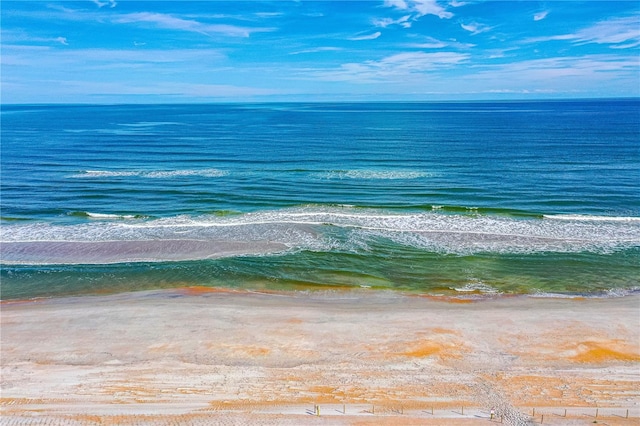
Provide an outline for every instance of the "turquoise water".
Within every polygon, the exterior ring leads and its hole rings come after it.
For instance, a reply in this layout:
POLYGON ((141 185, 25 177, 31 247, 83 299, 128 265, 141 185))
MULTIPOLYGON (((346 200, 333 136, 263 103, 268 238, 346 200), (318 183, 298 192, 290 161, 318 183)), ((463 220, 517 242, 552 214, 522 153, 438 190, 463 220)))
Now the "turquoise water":
POLYGON ((435 294, 474 294, 519 293, 614 295, 638 291, 640 284, 640 100, 524 102, 223 104, 217 105, 2 106, 1 201, 2 299, 112 292, 197 285, 280 290, 338 287, 372 287, 435 294))

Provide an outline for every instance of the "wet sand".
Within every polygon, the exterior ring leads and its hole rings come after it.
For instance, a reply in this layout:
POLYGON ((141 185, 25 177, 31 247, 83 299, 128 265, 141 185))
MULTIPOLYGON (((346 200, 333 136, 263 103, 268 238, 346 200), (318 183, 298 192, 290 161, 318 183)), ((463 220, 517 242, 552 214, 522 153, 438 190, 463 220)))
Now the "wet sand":
POLYGON ((336 424, 373 425, 526 423, 563 424, 638 424, 640 411, 640 295, 615 298, 539 298, 520 296, 470 300, 425 297, 369 290, 318 292, 262 293, 195 288, 29 301, 4 301, 1 306, 2 424, 336 424))

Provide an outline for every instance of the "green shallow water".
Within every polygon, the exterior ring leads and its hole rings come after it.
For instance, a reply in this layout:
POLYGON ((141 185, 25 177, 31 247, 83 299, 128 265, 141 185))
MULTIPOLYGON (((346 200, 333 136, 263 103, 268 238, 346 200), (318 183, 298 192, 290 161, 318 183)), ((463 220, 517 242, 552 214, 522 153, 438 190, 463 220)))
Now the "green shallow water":
POLYGON ((392 256, 385 255, 302 252, 273 256, 251 256, 199 261, 95 265, 15 266, 1 270, 3 299, 67 296, 77 294, 98 294, 194 286, 219 287, 239 289, 292 291, 340 288, 364 288, 396 290, 403 292, 465 296, 503 294, 606 295, 622 295, 640 290, 640 269, 637 265, 640 249, 636 248, 604 255, 589 253, 544 253, 521 255, 480 254, 464 256, 427 253, 397 252, 392 256))

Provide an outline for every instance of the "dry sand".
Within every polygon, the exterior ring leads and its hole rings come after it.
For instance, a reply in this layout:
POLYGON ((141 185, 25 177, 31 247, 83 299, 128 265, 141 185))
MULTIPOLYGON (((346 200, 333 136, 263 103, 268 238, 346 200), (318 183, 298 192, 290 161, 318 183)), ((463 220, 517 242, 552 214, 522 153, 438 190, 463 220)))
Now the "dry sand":
POLYGON ((640 413, 640 297, 584 299, 501 297, 463 303, 459 299, 419 297, 371 290, 276 294, 189 288, 176 290, 3 303, 1 309, 2 400, 0 424, 275 424, 296 425, 331 424, 378 425, 485 424, 489 422, 509 424, 638 424, 640 413))

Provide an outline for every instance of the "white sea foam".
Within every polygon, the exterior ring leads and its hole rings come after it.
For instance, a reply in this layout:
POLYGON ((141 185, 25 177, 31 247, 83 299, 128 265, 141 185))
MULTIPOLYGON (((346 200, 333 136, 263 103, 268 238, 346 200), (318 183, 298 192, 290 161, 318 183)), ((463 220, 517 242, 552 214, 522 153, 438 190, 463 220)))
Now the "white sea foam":
POLYGON ((139 216, 133 215, 127 215, 111 214, 101 213, 85 212, 86 216, 90 218, 99 219, 134 219, 139 218, 139 216))
POLYGON ((141 175, 144 177, 151 178, 169 178, 185 176, 219 177, 224 176, 228 174, 228 172, 216 169, 194 169, 192 170, 183 170, 161 171, 157 171, 147 172, 141 175))
POLYGON ((132 127, 134 128, 141 127, 153 127, 157 126, 176 125, 184 125, 184 123, 174 122, 159 122, 143 121, 145 122, 127 123, 122 123, 117 125, 128 127, 132 127))
POLYGON ((98 178, 117 177, 136 176, 141 173, 137 171, 119 171, 97 170, 89 170, 70 176, 76 178, 98 178))
POLYGON ((625 297, 631 295, 640 293, 640 287, 631 287, 629 288, 612 288, 601 292, 584 294, 580 293, 576 294, 567 294, 541 291, 537 291, 529 295, 529 297, 536 298, 614 298, 625 297))
POLYGON ((105 264, 129 262, 150 262, 196 260, 253 254, 257 255, 285 250, 287 247, 281 244, 268 241, 239 242, 235 241, 221 241, 213 240, 207 241, 184 239, 168 240, 118 241, 81 242, 59 241, 3 243, 5 255, 2 261, 8 264, 105 264))
POLYGON ((546 219, 556 220, 573 221, 600 222, 640 222, 640 217, 626 216, 608 216, 586 215, 564 214, 558 214, 556 215, 544 215, 543 217, 546 219))
POLYGON ((401 170, 338 170, 325 173, 321 176, 328 179, 360 179, 383 180, 415 179, 434 176, 435 174, 421 171, 401 170))
MULTIPOLYGON (((248 213, 226 216, 183 216, 139 221, 105 220, 73 225, 27 224, 14 224, 3 227, 2 242, 132 242, 151 241, 189 241, 238 243, 250 248, 253 243, 270 248, 262 254, 272 253, 270 244, 292 250, 367 252, 373 244, 390 247, 390 243, 427 251, 463 255, 481 252, 500 253, 581 252, 609 253, 617 250, 640 246, 640 222, 618 221, 591 222, 587 221, 559 221, 535 219, 517 219, 500 216, 467 215, 432 212, 396 214, 386 211, 351 208, 335 208, 308 207, 248 213)), ((181 254, 166 252, 164 258, 173 259, 181 254)), ((184 244, 178 249, 195 250, 194 245, 184 244)), ((3 260, 10 258, 3 246, 3 260)), ((158 244, 168 250, 171 244, 158 244)), ((162 259, 162 251, 154 246, 161 253, 155 255, 162 259)), ((201 247, 197 247, 197 253, 202 253, 201 247)))
POLYGON ((541 291, 538 291, 528 296, 534 298, 544 298, 555 299, 559 298, 570 299, 580 298, 584 297, 584 296, 577 294, 569 294, 557 293, 541 291))
POLYGON ((127 177, 134 176, 142 178, 148 178, 155 179, 162 178, 166 179, 189 176, 212 177, 221 177, 227 175, 227 171, 209 168, 210 169, 190 169, 168 170, 88 170, 68 176, 71 178, 85 179, 98 178, 127 177))
POLYGON ((461 287, 452 288, 456 291, 466 293, 477 292, 485 294, 496 294, 500 292, 493 287, 481 281, 475 280, 471 280, 470 282, 461 287))

